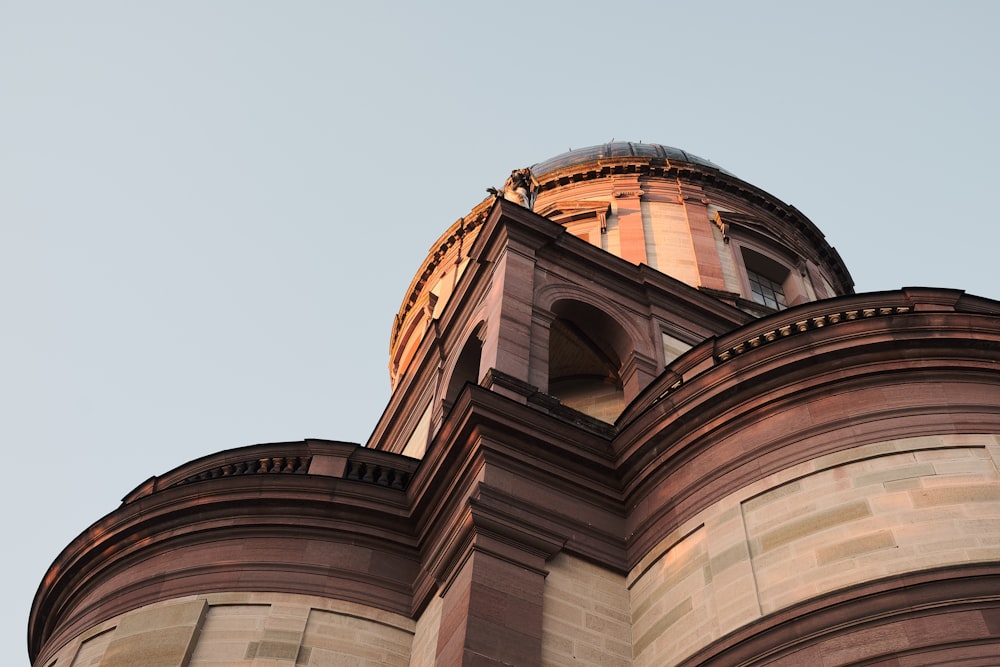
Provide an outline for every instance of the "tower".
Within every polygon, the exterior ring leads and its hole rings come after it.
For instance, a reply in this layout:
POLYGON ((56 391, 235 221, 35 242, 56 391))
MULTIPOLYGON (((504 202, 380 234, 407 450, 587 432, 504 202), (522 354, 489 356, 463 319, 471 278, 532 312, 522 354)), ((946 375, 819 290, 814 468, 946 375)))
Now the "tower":
POLYGON ((803 213, 704 159, 670 146, 621 142, 573 151, 543 162, 447 228, 421 264, 392 325, 389 370, 394 392, 366 447, 328 440, 261 445, 205 456, 145 482, 61 553, 38 590, 29 625, 29 648, 34 665, 63 665, 442 664, 853 664, 985 664, 1000 642, 1000 303, 952 290, 920 288, 857 295, 842 259, 803 213))

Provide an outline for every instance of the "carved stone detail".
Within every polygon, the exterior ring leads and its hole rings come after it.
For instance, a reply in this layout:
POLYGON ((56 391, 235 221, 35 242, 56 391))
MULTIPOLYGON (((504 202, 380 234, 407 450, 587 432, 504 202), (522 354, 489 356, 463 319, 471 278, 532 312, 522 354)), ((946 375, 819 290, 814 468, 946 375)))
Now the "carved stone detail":
POLYGON ((501 189, 491 187, 486 190, 498 198, 502 198, 520 205, 532 211, 539 184, 528 167, 513 170, 501 189))

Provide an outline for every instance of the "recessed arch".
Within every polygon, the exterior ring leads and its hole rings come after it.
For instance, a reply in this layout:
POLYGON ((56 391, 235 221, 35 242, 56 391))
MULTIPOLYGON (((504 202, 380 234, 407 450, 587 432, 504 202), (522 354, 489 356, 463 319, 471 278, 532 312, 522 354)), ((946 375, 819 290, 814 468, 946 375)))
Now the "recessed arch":
POLYGON ((549 330, 548 361, 548 391, 566 405, 603 421, 613 423, 624 407, 625 398, 622 374, 624 363, 632 355, 634 348, 631 338, 622 326, 604 311, 592 305, 571 299, 563 299, 552 304, 552 320, 549 330))
POLYGON ((485 322, 479 321, 468 335, 455 360, 451 369, 443 396, 446 405, 450 406, 466 383, 478 383, 480 379, 480 372, 483 341, 485 333, 485 322))
POLYGON ((624 332, 626 343, 619 352, 623 361, 632 352, 653 359, 658 358, 657 347, 649 332, 640 327, 641 316, 627 310, 617 303, 596 296, 593 289, 565 283, 547 285, 536 292, 534 301, 536 309, 555 314, 558 302, 573 302, 587 305, 602 313, 609 318, 624 332))

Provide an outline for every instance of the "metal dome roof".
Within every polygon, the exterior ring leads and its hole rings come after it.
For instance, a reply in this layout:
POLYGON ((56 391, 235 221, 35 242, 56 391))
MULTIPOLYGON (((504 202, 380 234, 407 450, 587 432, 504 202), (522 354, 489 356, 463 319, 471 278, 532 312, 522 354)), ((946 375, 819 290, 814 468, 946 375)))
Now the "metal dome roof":
POLYGON ((572 150, 535 164, 531 169, 536 178, 561 169, 604 159, 636 157, 641 158, 656 158, 690 163, 716 169, 727 174, 731 174, 709 160, 697 156, 678 148, 654 143, 628 142, 611 142, 603 144, 572 150))

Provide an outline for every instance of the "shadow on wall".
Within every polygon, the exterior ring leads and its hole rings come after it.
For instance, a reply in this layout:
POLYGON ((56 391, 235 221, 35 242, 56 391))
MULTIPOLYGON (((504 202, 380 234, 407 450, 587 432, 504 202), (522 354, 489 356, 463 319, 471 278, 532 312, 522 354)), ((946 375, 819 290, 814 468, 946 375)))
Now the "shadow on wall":
POLYGON ((548 393, 556 397, 565 405, 605 422, 613 423, 624 408, 625 402, 621 376, 622 360, 627 358, 631 350, 631 342, 622 327, 604 312, 590 305, 575 301, 563 300, 553 305, 552 310, 555 317, 550 327, 548 393))

